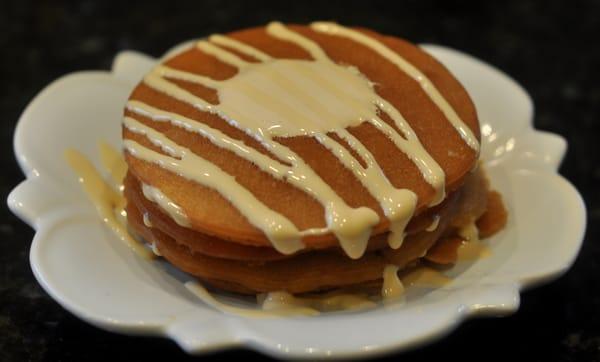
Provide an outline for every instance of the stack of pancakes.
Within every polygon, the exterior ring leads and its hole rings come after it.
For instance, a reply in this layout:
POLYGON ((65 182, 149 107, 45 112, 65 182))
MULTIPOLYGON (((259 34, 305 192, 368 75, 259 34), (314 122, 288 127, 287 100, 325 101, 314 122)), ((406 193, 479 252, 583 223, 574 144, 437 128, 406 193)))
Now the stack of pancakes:
MULTIPOLYGON (((241 293, 280 291, 299 293, 353 286, 381 281, 385 265, 394 264, 403 268, 425 258, 442 263, 452 263, 456 257, 456 240, 460 230, 475 223, 482 237, 490 235, 503 227, 506 217, 499 195, 491 191, 478 161, 478 151, 469 146, 440 110, 425 93, 420 84, 393 64, 364 45, 351 39, 321 32, 305 26, 288 26, 291 30, 317 43, 334 62, 354 67, 374 84, 375 91, 397 109, 411 126, 423 146, 445 173, 445 199, 433 206, 436 191, 427 183, 418 167, 384 134, 367 122, 346 129, 369 150, 389 181, 395 188, 411 190, 418 197, 413 216, 405 230, 406 236, 401 247, 393 250, 387 243, 390 223, 380 205, 349 169, 329 150, 311 136, 276 137, 274 141, 292 150, 352 208, 367 207, 379 215, 379 222, 371 227, 367 249, 359 259, 348 258, 332 231, 303 236, 303 249, 291 254, 283 254, 275 249, 266 234, 250 222, 224 194, 167 169, 159 163, 141 159, 132 152, 124 152, 129 169, 124 183, 128 218, 131 228, 156 247, 159 253, 177 267, 216 287, 241 293), (183 221, 142 191, 145 186, 157 190, 183 217, 183 221)), ((248 160, 215 144, 209 137, 168 122, 159 122, 147 115, 126 108, 125 115, 159 132, 227 173, 265 205, 287 218, 300 230, 327 228, 323 205, 306 192, 288 182, 273 177, 248 160)), ((479 138, 479 126, 475 108, 467 92, 445 67, 421 49, 401 39, 381 35, 366 29, 357 29, 401 56, 425 74, 470 130, 479 138)), ((203 123, 277 161, 276 157, 256 137, 222 118, 150 86, 143 80, 131 94, 130 99, 203 123)), ((238 69, 195 47, 190 47, 165 60, 163 64, 171 68, 222 81, 236 76, 238 69)), ((269 35, 264 26, 226 34, 230 38, 251 46, 276 59, 300 59, 310 61, 312 55, 296 44, 269 35)), ((213 89, 185 80, 172 78, 170 82, 211 104, 219 104, 219 94, 213 89)), ((142 133, 123 127, 123 138, 165 155, 165 149, 142 133)), ((252 55, 217 44, 247 62, 258 62, 252 55)), ((380 112, 383 121, 394 124, 384 112, 380 112)), ((340 141, 358 159, 356 151, 340 141)))

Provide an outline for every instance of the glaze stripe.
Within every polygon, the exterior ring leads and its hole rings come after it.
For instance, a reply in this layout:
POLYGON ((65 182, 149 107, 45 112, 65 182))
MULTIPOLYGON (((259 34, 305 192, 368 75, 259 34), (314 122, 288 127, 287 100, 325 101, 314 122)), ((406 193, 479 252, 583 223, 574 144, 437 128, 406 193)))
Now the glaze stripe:
POLYGON ((265 233, 272 243, 275 249, 285 254, 296 252, 304 247, 299 237, 299 231, 289 220, 266 206, 247 190, 239 185, 233 176, 229 175, 213 164, 196 155, 188 149, 178 145, 159 132, 130 117, 124 117, 124 126, 132 132, 144 135, 156 146, 160 147, 168 156, 149 149, 130 139, 124 141, 125 150, 140 160, 155 163, 167 170, 183 176, 188 179, 215 190, 234 205, 248 218, 249 222, 265 233))
POLYGON ((369 48, 376 52, 385 59, 391 62, 416 81, 430 98, 438 107, 454 127, 465 142, 475 151, 479 153, 479 142, 471 130, 462 120, 455 111, 437 89, 433 83, 417 68, 402 57, 379 41, 360 32, 331 22, 313 22, 310 27, 315 31, 332 35, 344 37, 348 38, 369 48))
MULTIPOLYGON (((157 164, 184 177, 215 189, 229 201, 273 242, 275 248, 281 252, 292 253, 302 248, 301 237, 330 231, 335 234, 345 252, 352 258, 359 258, 365 252, 372 227, 380 221, 375 212, 365 207, 351 208, 292 150, 275 141, 275 137, 311 136, 328 149, 367 189, 378 201, 390 223, 389 245, 396 249, 402 244, 404 229, 411 218, 417 205, 417 196, 411 191, 393 187, 367 148, 345 128, 368 122, 384 134, 413 161, 436 194, 430 205, 439 204, 445 197, 445 173, 424 148, 413 130, 398 110, 374 91, 373 84, 353 66, 341 66, 332 61, 318 44, 276 21, 266 26, 267 33, 276 38, 293 43, 306 50, 315 60, 275 59, 258 49, 226 36, 214 35, 195 44, 199 50, 239 70, 235 76, 221 81, 161 65, 144 78, 144 83, 151 88, 206 112, 216 114, 230 124, 256 139, 279 159, 289 162, 290 166, 281 163, 205 124, 137 101, 130 101, 127 106, 131 112, 146 116, 155 121, 165 121, 208 138, 212 143, 256 164, 260 169, 305 191, 324 206, 327 228, 298 231, 291 221, 265 206, 231 176, 213 164, 172 141, 162 134, 130 117, 125 117, 124 126, 134 132, 142 133, 172 157, 152 151, 130 140, 125 140, 126 150, 137 157, 157 164), (167 79, 183 80, 215 89, 220 102, 214 105, 178 86, 167 79), (330 136, 330 132, 341 138, 365 163, 365 168, 345 147, 330 136), (218 45, 257 59, 258 63, 248 62, 218 45), (380 118, 378 112, 385 112, 392 120, 400 133, 380 118), (262 216, 256 216, 254 207, 261 209, 262 216), (192 167, 210 171, 203 175, 192 167)), ((317 31, 347 37, 372 49, 418 81, 427 94, 442 111, 468 144, 473 147, 473 135, 431 83, 412 65, 380 43, 361 33, 329 23, 313 23, 312 28, 317 31)))

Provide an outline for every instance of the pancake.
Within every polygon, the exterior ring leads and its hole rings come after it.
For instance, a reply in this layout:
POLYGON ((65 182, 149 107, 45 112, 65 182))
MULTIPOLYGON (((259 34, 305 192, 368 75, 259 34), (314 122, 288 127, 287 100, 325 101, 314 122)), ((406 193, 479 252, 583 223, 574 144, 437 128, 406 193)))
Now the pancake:
MULTIPOLYGON (((208 37, 167 58, 144 78, 131 94, 124 112, 123 133, 125 156, 129 171, 124 182, 129 224, 175 266, 221 288, 242 293, 266 292, 278 290, 301 293, 379 281, 387 263, 403 267, 422 258, 433 245, 453 238, 459 229, 480 220, 488 236, 502 228, 507 219, 499 195, 490 193, 487 179, 478 165, 480 133, 476 110, 467 92, 445 67, 418 47, 402 39, 379 34, 367 29, 350 29, 331 23, 316 23, 309 26, 274 24, 208 37), (494 205, 495 214, 486 214, 487 204, 494 205)), ((432 254, 430 260, 449 260, 448 256, 432 254)))
MULTIPOLYGON (((210 251, 203 249, 197 244, 214 242, 218 244, 219 240, 204 236, 204 240, 197 239, 193 242, 173 238, 152 222, 153 227, 144 226, 143 212, 130 202, 127 209, 130 226, 147 241, 154 243, 162 256, 183 270, 202 279, 211 285, 240 293, 249 294, 283 290, 293 293, 303 293, 344 287, 376 281, 381 281, 383 270, 388 263, 403 267, 410 265, 425 255, 434 246, 444 248, 444 243, 448 244, 445 251, 437 252, 437 258, 429 256, 429 260, 443 264, 451 263, 456 260, 456 240, 463 241, 455 232, 465 226, 464 219, 477 220, 485 214, 487 198, 487 182, 482 173, 478 172, 469 178, 464 188, 452 196, 452 202, 440 215, 438 228, 432 232, 424 230, 408 236, 402 248, 395 250, 389 248, 369 251, 358 260, 351 260, 340 251, 333 249, 307 252, 274 261, 265 254, 265 260, 261 261, 220 255, 211 255, 210 251)), ((256 247, 245 247, 247 254, 259 252, 256 247)), ((221 242, 220 245, 231 245, 234 243, 221 242)))

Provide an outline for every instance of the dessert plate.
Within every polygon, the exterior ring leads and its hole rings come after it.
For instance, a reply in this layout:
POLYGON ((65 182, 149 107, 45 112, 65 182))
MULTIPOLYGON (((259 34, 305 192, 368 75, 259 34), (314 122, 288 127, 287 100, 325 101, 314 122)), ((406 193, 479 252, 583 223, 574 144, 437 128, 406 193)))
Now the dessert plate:
MULTIPOLYGON (((80 318, 103 329, 129 334, 164 336, 173 339, 188 353, 200 353, 234 347, 246 347, 277 357, 359 357, 401 350, 433 340, 447 333, 467 318, 485 315, 504 315, 518 310, 520 290, 559 276, 571 266, 580 248, 586 224, 586 212, 581 197, 573 186, 556 172, 566 150, 566 142, 560 136, 532 129, 533 102, 523 89, 503 73, 466 54, 436 45, 423 45, 424 49, 444 63, 467 88, 477 107, 482 127, 482 157, 495 188, 502 193, 509 211, 509 222, 505 230, 489 240, 491 256, 470 263, 462 262, 448 272, 454 281, 444 287, 433 289, 410 289, 405 301, 361 312, 324 314, 317 317, 295 317, 251 318, 225 314, 204 304, 183 286, 191 278, 160 260, 152 261, 142 260, 107 229, 88 200, 62 155, 66 148, 76 148, 100 166, 96 144, 102 140, 119 146, 122 109, 130 91, 155 62, 153 58, 134 52, 123 52, 116 57, 111 72, 97 71, 73 73, 53 82, 30 103, 18 122, 14 142, 16 157, 27 178, 9 194, 8 204, 12 211, 36 230, 30 253, 31 266, 40 284, 62 306, 80 318)), ((249 305, 248 301, 229 295, 219 295, 220 300, 239 305, 249 305)))

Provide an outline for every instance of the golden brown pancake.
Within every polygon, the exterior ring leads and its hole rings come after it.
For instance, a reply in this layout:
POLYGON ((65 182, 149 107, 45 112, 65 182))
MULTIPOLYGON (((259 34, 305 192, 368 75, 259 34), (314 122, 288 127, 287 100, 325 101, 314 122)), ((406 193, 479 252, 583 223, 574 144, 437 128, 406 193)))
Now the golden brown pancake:
MULTIPOLYGON (((404 267, 416 261, 426 254, 428 250, 438 249, 435 254, 428 255, 428 259, 439 264, 449 264, 456 261, 456 251, 463 239, 456 234, 456 230, 462 228, 464 220, 470 220, 497 216, 501 210, 490 210, 494 215, 487 215, 488 184, 482 172, 477 172, 467 179, 467 183, 463 189, 453 195, 450 205, 440 213, 440 226, 433 232, 421 231, 407 237, 403 246, 397 250, 386 248, 370 251, 358 260, 351 260, 336 248, 302 253, 276 260, 261 248, 245 246, 225 255, 213 255, 210 245, 203 247, 198 244, 214 243, 221 246, 218 251, 222 251, 237 244, 208 237, 203 235, 194 240, 175 239, 154 223, 152 228, 146 227, 142 219, 142 212, 131 202, 127 209, 130 226, 147 241, 155 243, 161 254, 173 264, 185 271, 202 279, 212 285, 239 293, 252 294, 280 290, 285 290, 292 293, 302 293, 356 285, 381 280, 384 267, 390 263, 404 267), (261 253, 266 257, 261 261, 251 259, 261 253)), ((483 228, 483 233, 490 233, 483 228)))
MULTIPOLYGON (((407 237, 400 250, 391 249, 386 242, 390 223, 376 199, 345 165, 328 149, 311 136, 278 137, 274 141, 293 150, 352 208, 366 207, 378 213, 379 221, 373 228, 366 253, 359 260, 351 260, 341 251, 337 237, 331 232, 303 237, 305 248, 294 254, 285 255, 274 249, 267 235, 251 223, 225 195, 166 169, 159 164, 145 161, 129 152, 125 154, 129 169, 125 184, 129 221, 133 229, 148 241, 155 243, 163 256, 179 268, 223 289, 244 293, 284 290, 295 293, 335 288, 379 280, 386 264, 406 265, 422 257, 439 240, 453 240, 457 229, 477 219, 487 237, 502 228, 507 218, 498 194, 488 194, 488 184, 482 171, 476 171, 479 153, 467 145, 440 109, 425 93, 420 84, 395 65, 366 46, 349 38, 326 34, 301 25, 288 25, 289 29, 313 41, 336 63, 355 67, 374 84, 374 91, 397 109, 411 126, 423 146, 444 172, 446 196, 439 205, 431 206, 435 192, 415 163, 386 136, 370 123, 364 122, 346 129, 367 148, 394 188, 413 190, 418 200, 414 215, 406 229, 407 237), (181 226, 159 206, 145 197, 141 189, 141 183, 157 188, 184 212, 190 225, 181 226), (436 230, 426 230, 437 217, 439 221, 436 230), (488 204, 493 206, 493 213, 485 213, 488 204)), ((288 182, 273 177, 248 160, 215 144, 208 138, 167 122, 157 122, 149 117, 126 109, 124 114, 159 132, 230 175, 262 203, 287 218, 300 230, 327 227, 323 206, 313 196, 288 182)), ((366 29, 357 31, 380 42, 415 66, 431 81, 465 124, 479 140, 479 124, 473 103, 464 88, 445 67, 418 47, 402 39, 382 35, 366 29)), ((216 129, 276 161, 279 159, 252 136, 228 123, 218 115, 203 110, 140 82, 131 95, 129 100, 140 101, 159 109, 178 114, 216 129)), ((236 76, 240 70, 193 46, 164 61, 168 67, 217 80, 226 80, 236 76)), ((311 55, 300 45, 271 36, 263 26, 225 34, 230 38, 251 46, 274 58, 311 60, 311 55)), ((216 90, 188 81, 167 77, 170 82, 212 104, 220 104, 216 90)), ((144 135, 124 127, 122 137, 162 154, 168 154, 144 135)), ((449 241, 446 248, 438 246, 438 260, 451 261, 455 243, 449 241)), ((219 46, 249 63, 259 62, 257 58, 226 46, 219 46)), ((381 119, 398 130, 392 119, 384 112, 380 112, 381 119)), ((356 151, 342 140, 337 140, 355 156, 356 151)))

